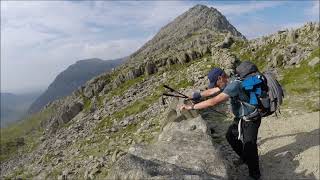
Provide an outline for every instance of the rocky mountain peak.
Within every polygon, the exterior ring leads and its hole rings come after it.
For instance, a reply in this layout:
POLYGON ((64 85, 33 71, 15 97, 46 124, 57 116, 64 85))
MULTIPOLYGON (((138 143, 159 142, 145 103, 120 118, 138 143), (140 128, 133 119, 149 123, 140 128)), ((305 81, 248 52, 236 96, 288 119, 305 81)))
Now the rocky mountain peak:
POLYGON ((193 33, 201 29, 207 29, 212 30, 218 32, 229 32, 233 35, 245 38, 241 33, 237 31, 235 27, 232 26, 225 16, 221 14, 218 10, 212 7, 210 8, 204 5, 196 5, 178 17, 170 23, 162 28, 159 32, 155 37, 160 36, 165 34, 170 35, 170 33, 179 32, 183 36, 193 33))
MULTIPOLYGON (((125 66, 139 67, 142 61, 142 66, 150 70, 149 66, 155 66, 151 72, 156 72, 156 69, 158 69, 164 65, 168 65, 185 62, 204 55, 204 54, 209 53, 209 49, 215 46, 220 42, 228 35, 240 39, 246 39, 217 9, 208 7, 203 5, 196 5, 188 10, 160 29, 158 33, 149 41, 146 43, 137 51, 130 56, 129 63, 125 66), (194 52, 188 52, 191 48, 194 52), (149 63, 147 68, 146 63, 149 63)), ((138 71, 142 73, 142 70, 138 71)))

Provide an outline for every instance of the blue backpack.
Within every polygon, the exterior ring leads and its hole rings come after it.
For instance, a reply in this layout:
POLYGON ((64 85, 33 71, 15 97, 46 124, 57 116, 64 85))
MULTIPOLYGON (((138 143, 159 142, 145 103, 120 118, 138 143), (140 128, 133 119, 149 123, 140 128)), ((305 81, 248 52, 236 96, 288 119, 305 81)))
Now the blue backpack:
POLYGON ((277 80, 273 76, 270 72, 260 73, 258 70, 257 66, 253 63, 249 61, 243 61, 236 69, 236 73, 239 77, 239 79, 242 83, 242 87, 246 93, 249 98, 249 102, 242 102, 249 106, 253 106, 258 109, 260 115, 263 117, 269 116, 278 110, 280 105, 282 104, 282 100, 284 96, 283 90, 281 86, 277 80))

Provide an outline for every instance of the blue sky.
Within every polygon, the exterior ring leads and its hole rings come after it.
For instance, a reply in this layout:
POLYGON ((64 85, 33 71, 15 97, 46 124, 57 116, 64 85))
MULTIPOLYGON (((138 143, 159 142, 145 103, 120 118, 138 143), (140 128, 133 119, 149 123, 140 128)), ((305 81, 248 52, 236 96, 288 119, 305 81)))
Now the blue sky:
POLYGON ((233 25, 243 34, 250 39, 273 33, 281 29, 298 27, 309 21, 319 21, 319 1, 138 1, 30 1, 1 1, 1 92, 8 92, 19 93, 45 89, 61 71, 78 60, 89 58, 113 59, 130 55, 156 34, 160 28, 196 4, 203 4, 217 9, 222 12, 233 25))

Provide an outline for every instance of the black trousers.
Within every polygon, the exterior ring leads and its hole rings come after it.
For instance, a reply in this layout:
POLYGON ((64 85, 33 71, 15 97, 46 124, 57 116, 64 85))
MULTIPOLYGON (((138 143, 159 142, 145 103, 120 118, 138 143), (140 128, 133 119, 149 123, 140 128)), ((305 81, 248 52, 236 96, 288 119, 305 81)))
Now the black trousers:
POLYGON ((239 119, 235 119, 233 124, 231 125, 230 126, 226 134, 226 138, 232 148, 247 165, 249 170, 249 174, 252 178, 257 179, 261 176, 259 166, 259 159, 258 155, 257 142, 258 130, 260 126, 261 122, 261 117, 256 117, 254 120, 250 121, 246 121, 242 120, 241 126, 241 130, 243 135, 243 141, 239 140, 238 139, 239 132, 238 131, 238 127, 239 119))

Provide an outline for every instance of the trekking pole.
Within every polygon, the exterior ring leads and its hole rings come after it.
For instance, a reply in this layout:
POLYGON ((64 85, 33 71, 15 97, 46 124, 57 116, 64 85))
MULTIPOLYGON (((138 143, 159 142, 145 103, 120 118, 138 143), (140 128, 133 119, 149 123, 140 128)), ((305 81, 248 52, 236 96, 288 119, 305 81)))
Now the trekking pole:
POLYGON ((186 97, 178 95, 169 94, 167 93, 163 93, 164 96, 168 96, 182 98, 186 98, 186 97))
POLYGON ((166 85, 163 85, 164 87, 168 89, 172 92, 175 92, 179 94, 185 98, 190 98, 184 94, 181 93, 170 87, 166 85))
MULTIPOLYGON (((176 97, 180 98, 184 98, 193 103, 195 102, 191 99, 189 99, 189 97, 181 93, 166 85, 163 85, 164 87, 168 89, 172 92, 175 92, 179 94, 179 95, 174 95, 166 93, 163 93, 163 95, 168 96, 176 97), (179 96, 180 94, 182 96, 179 96)), ((226 117, 228 117, 227 115, 219 111, 212 109, 211 110, 217 113, 226 117)))

